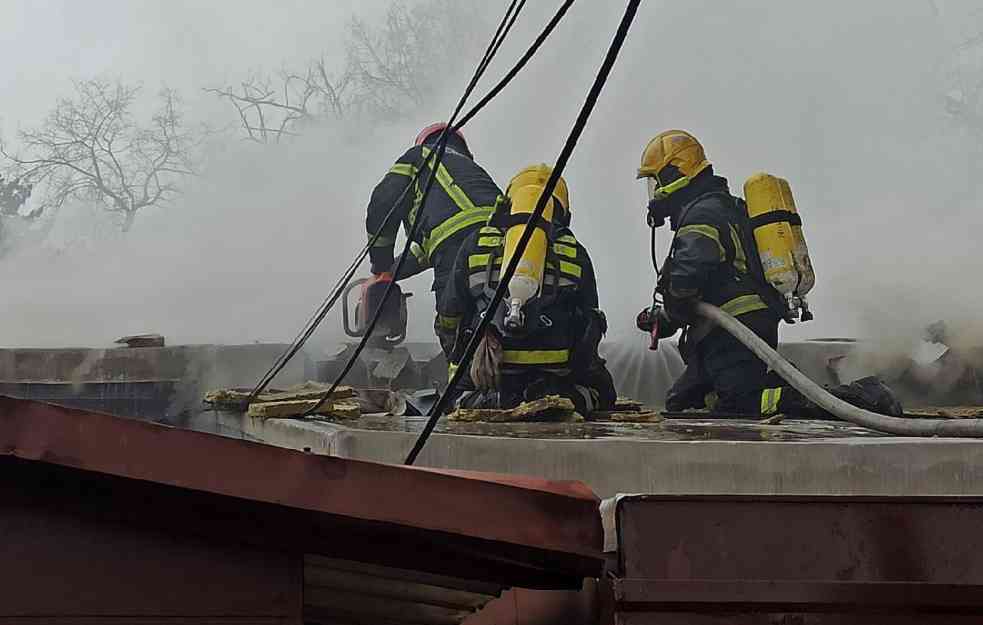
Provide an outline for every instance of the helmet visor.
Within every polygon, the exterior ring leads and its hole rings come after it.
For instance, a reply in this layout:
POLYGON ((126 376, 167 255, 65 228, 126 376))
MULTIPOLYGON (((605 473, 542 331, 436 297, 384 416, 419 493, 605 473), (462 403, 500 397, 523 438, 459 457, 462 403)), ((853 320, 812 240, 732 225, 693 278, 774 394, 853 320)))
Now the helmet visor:
POLYGON ((648 176, 646 178, 648 198, 650 200, 655 200, 659 194, 660 185, 658 179, 654 176, 648 176))
POLYGON ((663 186, 657 176, 650 176, 647 179, 649 201, 660 201, 665 200, 671 194, 688 185, 691 180, 688 176, 681 176, 663 186))

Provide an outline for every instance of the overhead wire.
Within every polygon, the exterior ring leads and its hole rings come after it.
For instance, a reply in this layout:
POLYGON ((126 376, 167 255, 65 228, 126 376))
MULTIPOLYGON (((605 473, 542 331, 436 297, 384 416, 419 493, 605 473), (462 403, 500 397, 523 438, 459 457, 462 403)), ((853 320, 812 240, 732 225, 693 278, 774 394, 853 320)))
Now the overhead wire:
MULTIPOLYGON (((382 223, 363 248, 356 254, 355 258, 339 279, 333 288, 314 312, 285 351, 278 357, 252 390, 245 403, 251 403, 259 394, 263 392, 289 362, 301 349, 339 299, 360 265, 389 223, 408 192, 416 183, 422 167, 418 167, 388 212, 382 223)), ((525 4, 526 0, 511 0, 505 15, 499 24, 465 92, 469 95, 478 80, 488 67, 525 4)), ((407 246, 403 253, 407 252, 412 239, 408 237, 407 246)), ((439 164, 440 159, 433 163, 433 172, 439 164)), ((445 140, 446 131, 438 141, 445 140)), ((388 299, 388 289, 382 303, 388 299)), ((372 336, 370 332, 366 332, 366 337, 372 336)), ((369 325, 374 330, 375 322, 369 325)))
MULTIPOLYGON (((512 0, 483 57, 436 142, 436 149, 431 151, 424 160, 430 171, 418 202, 420 206, 424 205, 436 179, 438 171, 447 148, 447 143, 458 116, 511 29, 527 0, 512 0)), ((304 414, 304 416, 315 415, 335 392, 337 388, 350 372, 373 334, 376 326, 380 319, 386 303, 392 295, 397 284, 397 280, 393 279, 388 285, 360 341, 348 358, 346 363, 331 385, 304 414)), ((406 242, 393 272, 394 278, 398 278, 407 259, 410 255, 410 247, 415 240, 417 231, 423 219, 418 217, 411 225, 406 235, 406 242)))
MULTIPOLYGON (((501 303, 525 249, 546 206, 602 91, 634 19, 641 0, 629 0, 624 14, 590 90, 533 211, 530 215, 510 261, 500 274, 499 281, 487 310, 495 311, 501 303)), ((479 324, 468 343, 458 366, 444 391, 429 411, 428 419, 414 444, 405 461, 405 465, 413 465, 454 395, 455 390, 465 372, 469 370, 469 363, 495 314, 486 314, 481 317, 479 324)))
MULTIPOLYGON (((246 400, 247 404, 253 401, 259 394, 263 392, 289 362, 302 348, 338 300, 371 248, 379 237, 385 226, 383 225, 369 240, 342 275, 329 293, 308 320, 302 329, 288 347, 278 358, 253 389, 246 400)), ((388 214, 384 224, 392 217, 396 208, 405 196, 412 184, 412 180, 403 191, 388 214)))
POLYGON ((465 126, 470 120, 505 88, 526 65, 550 35, 568 11, 574 0, 564 0, 564 1, 544 28, 516 63, 490 91, 478 101, 472 109, 467 112, 453 129, 458 130, 465 126))

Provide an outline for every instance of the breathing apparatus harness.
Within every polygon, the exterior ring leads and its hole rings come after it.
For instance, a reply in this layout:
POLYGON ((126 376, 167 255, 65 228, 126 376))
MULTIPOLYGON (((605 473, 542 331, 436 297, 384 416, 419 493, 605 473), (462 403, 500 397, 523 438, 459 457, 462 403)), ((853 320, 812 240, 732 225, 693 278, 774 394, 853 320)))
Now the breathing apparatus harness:
MULTIPOLYGON (((546 270, 552 272, 553 288, 547 297, 545 289, 541 287, 539 294, 525 304, 531 309, 525 319, 534 319, 541 325, 548 327, 548 321, 544 321, 539 311, 547 308, 554 304, 559 294, 560 274, 560 265, 552 244, 554 235, 555 225, 546 221, 541 215, 531 220, 528 214, 511 214, 510 209, 511 201, 506 196, 489 220, 488 225, 499 228, 503 233, 510 227, 529 224, 535 228, 540 228, 545 232, 550 243, 547 247, 546 270)), ((500 245, 491 251, 487 264, 483 290, 484 296, 483 305, 488 306, 494 297, 496 289, 501 280, 501 269, 499 273, 499 281, 493 286, 496 261, 503 256, 504 245, 500 245)), ((479 311, 479 317, 491 313, 493 327, 502 335, 512 335, 527 334, 532 331, 527 322, 520 328, 508 327, 505 321, 505 307, 501 304, 493 311, 489 312, 489 308, 479 311)), ((500 268, 502 263, 497 263, 500 268)))
MULTIPOLYGON (((689 211, 696 203, 709 197, 718 196, 731 208, 738 221, 737 228, 746 257, 747 274, 740 274, 732 264, 736 250, 727 238, 723 239, 726 269, 732 278, 748 286, 768 307, 775 314, 784 319, 785 311, 781 295, 764 280, 763 276, 758 274, 762 267, 757 247, 742 218, 746 213, 740 200, 723 189, 713 189, 700 194, 686 202, 679 210, 678 224, 683 224, 689 211)), ((657 285, 653 293, 653 303, 650 309, 639 314, 636 323, 639 328, 650 333, 650 349, 657 349, 660 320, 665 321, 665 302, 659 296, 668 297, 669 283, 668 270, 672 263, 677 233, 673 235, 667 257, 662 266, 659 266, 656 245, 656 229, 665 223, 667 216, 658 207, 671 193, 649 200, 647 222, 651 229, 651 253, 653 265, 657 276, 657 285)), ((683 334, 680 340, 681 350, 692 340, 699 340, 704 331, 698 328, 694 339, 692 325, 683 325, 683 334)), ((668 189, 674 186, 674 192, 688 185, 691 179, 684 177, 659 189, 668 189), (686 183, 676 186, 682 179, 686 183)))

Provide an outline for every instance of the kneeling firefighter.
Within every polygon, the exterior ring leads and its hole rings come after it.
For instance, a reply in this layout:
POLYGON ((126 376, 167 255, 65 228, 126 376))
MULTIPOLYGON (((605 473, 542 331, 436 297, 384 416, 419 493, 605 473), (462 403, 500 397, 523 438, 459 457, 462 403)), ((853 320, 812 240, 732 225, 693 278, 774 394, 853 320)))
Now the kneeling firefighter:
MULTIPOLYGON (((653 335, 653 342, 684 330, 679 346, 687 367, 666 395, 666 410, 672 412, 707 407, 719 414, 765 416, 780 413, 816 418, 832 418, 773 373, 750 350, 730 334, 694 314, 695 303, 701 299, 734 316, 772 347, 777 349, 779 321, 812 318, 803 297, 815 281, 798 218, 785 180, 759 173, 744 186, 751 212, 744 200, 731 195, 726 179, 715 175, 700 143, 690 133, 671 129, 656 136, 645 146, 637 176, 648 181, 649 199, 647 220, 652 229, 669 222, 674 236, 657 285, 653 306, 640 312, 636 325, 653 335)), ((838 397, 861 408, 894 416, 902 414, 901 406, 889 388, 876 378, 867 378, 828 390, 838 397)))
POLYGON ((554 394, 569 398, 581 414, 613 408, 616 395, 612 379, 596 349, 606 329, 606 319, 599 309, 595 275, 589 255, 570 230, 570 211, 567 185, 561 177, 509 283, 508 294, 497 311, 487 310, 499 282, 500 271, 517 251, 517 243, 553 169, 543 164, 525 168, 511 180, 507 193, 508 199, 485 226, 469 237, 459 251, 450 284, 437 310, 442 317, 458 321, 458 330, 446 330, 441 341, 452 344, 450 364, 455 368, 483 315, 494 315, 471 364, 469 384, 462 384, 459 406, 475 408, 512 408, 523 402, 554 394))
MULTIPOLYGON (((367 209, 366 228, 370 239, 381 228, 382 232, 369 252, 373 277, 363 287, 363 303, 380 299, 372 296, 384 290, 392 280, 402 280, 431 268, 435 271, 432 288, 439 303, 450 276, 458 250, 465 239, 488 221, 498 205, 504 201, 501 191, 486 171, 476 163, 462 134, 458 131, 450 133, 442 162, 435 167, 433 155, 438 140, 447 125, 439 122, 424 128, 417 137, 414 145, 401 156, 374 189, 367 209), (408 233, 416 221, 420 222, 400 275, 394 276, 394 248, 400 221, 408 233), (432 170, 436 178, 424 203, 422 199, 424 186, 432 170), (393 218, 386 222, 386 216, 396 204, 393 218), (412 189, 405 189, 412 179, 412 189)), ((438 315, 435 321, 435 330, 439 330, 449 322, 438 315)))

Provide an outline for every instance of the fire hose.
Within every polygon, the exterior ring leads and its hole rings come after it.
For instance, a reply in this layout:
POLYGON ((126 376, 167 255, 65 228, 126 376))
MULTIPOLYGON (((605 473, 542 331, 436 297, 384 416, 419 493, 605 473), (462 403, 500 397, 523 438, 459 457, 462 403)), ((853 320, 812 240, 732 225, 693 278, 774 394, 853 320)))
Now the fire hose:
POLYGON ((843 420, 869 429, 896 435, 926 437, 934 436, 947 437, 983 437, 983 419, 933 419, 890 417, 856 407, 836 397, 802 373, 740 321, 717 307, 701 301, 696 308, 696 312, 722 328, 742 343, 801 394, 821 408, 843 420))

